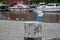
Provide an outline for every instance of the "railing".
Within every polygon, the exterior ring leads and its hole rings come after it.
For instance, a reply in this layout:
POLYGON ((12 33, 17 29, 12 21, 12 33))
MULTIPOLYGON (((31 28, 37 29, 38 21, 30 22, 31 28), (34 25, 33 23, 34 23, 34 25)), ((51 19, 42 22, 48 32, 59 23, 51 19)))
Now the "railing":
POLYGON ((16 9, 18 9, 20 11, 25 9, 26 10, 32 9, 30 8, 9 8, 9 10, 13 9, 14 12, 16 9))

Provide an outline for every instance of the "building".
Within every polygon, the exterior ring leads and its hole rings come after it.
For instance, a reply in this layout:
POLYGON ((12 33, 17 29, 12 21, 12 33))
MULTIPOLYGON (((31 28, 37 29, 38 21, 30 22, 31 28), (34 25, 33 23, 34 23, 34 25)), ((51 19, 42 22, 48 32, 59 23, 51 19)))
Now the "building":
POLYGON ((12 6, 18 2, 19 2, 23 1, 25 5, 26 4, 28 3, 28 0, 2 0, 3 3, 6 3, 10 5, 11 6, 12 6))

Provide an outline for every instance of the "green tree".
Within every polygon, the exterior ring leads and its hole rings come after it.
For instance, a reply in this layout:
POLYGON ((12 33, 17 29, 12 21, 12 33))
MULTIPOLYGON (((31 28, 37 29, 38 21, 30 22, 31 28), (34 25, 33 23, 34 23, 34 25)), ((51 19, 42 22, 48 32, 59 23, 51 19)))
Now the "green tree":
POLYGON ((58 3, 60 3, 60 0, 57 0, 58 3))
POLYGON ((37 3, 41 2, 52 3, 60 3, 60 0, 34 0, 29 2, 33 3, 37 3))
POLYGON ((34 0, 29 2, 32 4, 33 3, 37 4, 42 0, 34 0))
POLYGON ((1 3, 2 0, 0 0, 1 3))
POLYGON ((57 1, 55 0, 45 0, 46 3, 55 3, 57 1))

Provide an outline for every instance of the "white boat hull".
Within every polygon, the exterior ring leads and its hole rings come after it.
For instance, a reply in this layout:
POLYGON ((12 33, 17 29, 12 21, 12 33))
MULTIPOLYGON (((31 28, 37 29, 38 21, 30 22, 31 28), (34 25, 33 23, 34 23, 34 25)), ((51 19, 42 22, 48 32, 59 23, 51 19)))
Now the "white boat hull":
POLYGON ((46 8, 47 7, 43 8, 43 11, 60 11, 60 7, 48 7, 46 8))

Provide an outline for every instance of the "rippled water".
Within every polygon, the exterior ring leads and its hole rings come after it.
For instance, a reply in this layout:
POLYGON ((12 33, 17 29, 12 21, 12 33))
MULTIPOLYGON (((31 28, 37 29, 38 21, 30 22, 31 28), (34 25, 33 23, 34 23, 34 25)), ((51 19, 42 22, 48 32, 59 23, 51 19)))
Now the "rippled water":
POLYGON ((44 12, 44 16, 42 17, 41 18, 42 23, 43 22, 47 22, 52 23, 60 22, 60 12, 44 12))
MULTIPOLYGON (((21 12, 8 12, 9 11, 5 12, 4 10, 3 12, 0 12, 0 19, 4 19, 6 17, 6 19, 10 19, 10 20, 16 20, 17 17, 18 17, 18 20, 22 20, 23 19, 23 21, 35 21, 35 18, 36 16, 35 16, 35 13, 29 13, 28 11, 26 14, 23 13, 23 16, 21 16, 22 13, 21 12), (9 15, 13 14, 12 16, 9 15), (18 16, 18 15, 20 15, 18 16), (14 14, 15 13, 15 14, 14 14), (21 14, 20 14, 21 13, 21 14), (17 14, 17 15, 16 15, 17 14), (10 18, 9 17, 10 17, 10 18)), ((49 22, 49 23, 56 23, 57 22, 59 23, 60 22, 60 12, 44 12, 44 15, 40 19, 41 22, 49 22)))
POLYGON ((33 12, 26 12, 28 11, 24 12, 19 12, 21 11, 15 12, 17 11, 13 12, 15 11, 1 11, 0 14, 0 19, 5 20, 12 20, 25 21, 35 21, 35 13, 33 12))

